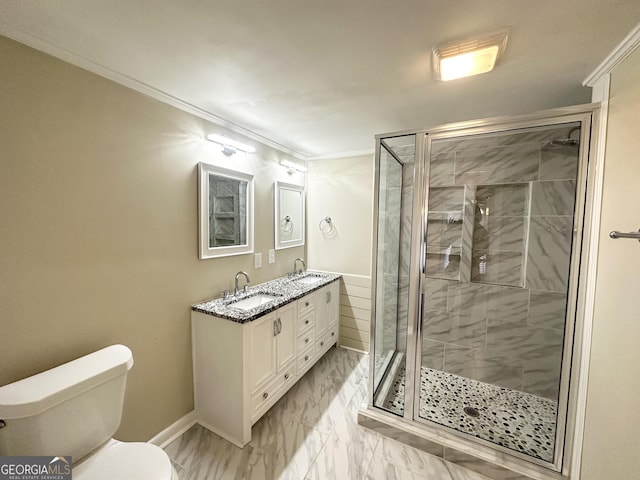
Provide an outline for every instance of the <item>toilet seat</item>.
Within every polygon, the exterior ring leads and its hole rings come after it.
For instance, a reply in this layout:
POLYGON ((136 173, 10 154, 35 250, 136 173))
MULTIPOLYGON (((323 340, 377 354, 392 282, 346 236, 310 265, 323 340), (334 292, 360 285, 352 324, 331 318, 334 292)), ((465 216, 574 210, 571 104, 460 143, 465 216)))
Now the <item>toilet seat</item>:
POLYGON ((177 476, 166 453, 158 447, 149 443, 137 442, 121 442, 112 440, 73 468, 73 480, 177 480, 177 476))

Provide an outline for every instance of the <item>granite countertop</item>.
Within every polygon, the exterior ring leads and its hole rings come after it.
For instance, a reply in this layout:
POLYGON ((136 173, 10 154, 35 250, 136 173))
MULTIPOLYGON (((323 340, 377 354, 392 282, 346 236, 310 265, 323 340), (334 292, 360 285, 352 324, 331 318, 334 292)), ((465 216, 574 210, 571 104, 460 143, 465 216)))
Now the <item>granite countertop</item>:
POLYGON ((249 287, 246 292, 241 292, 237 295, 231 295, 228 299, 218 298, 192 305, 191 310, 226 319, 239 323, 245 323, 250 322, 265 314, 275 310, 293 301, 339 279, 342 275, 330 273, 308 271, 302 274, 280 278, 261 284, 249 287), (271 295, 277 298, 247 310, 233 307, 233 305, 241 300, 253 297, 260 294, 271 295), (318 278, 316 282, 308 283, 298 280, 318 278))

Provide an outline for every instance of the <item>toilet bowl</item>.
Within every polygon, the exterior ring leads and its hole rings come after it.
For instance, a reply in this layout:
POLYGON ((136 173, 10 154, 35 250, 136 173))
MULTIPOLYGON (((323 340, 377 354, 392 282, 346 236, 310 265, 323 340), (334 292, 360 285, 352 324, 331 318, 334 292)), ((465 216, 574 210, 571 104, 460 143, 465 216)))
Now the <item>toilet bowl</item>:
POLYGON ((178 480, 177 474, 165 452, 154 445, 142 442, 120 442, 112 439, 106 445, 102 447, 73 468, 73 480, 143 479, 166 480, 178 480))
POLYGON ((165 452, 157 446, 141 442, 121 442, 111 438, 120 425, 128 370, 133 366, 132 352, 124 345, 113 345, 31 377, 0 387, 0 456, 72 456, 74 480, 177 480, 178 476, 165 452))

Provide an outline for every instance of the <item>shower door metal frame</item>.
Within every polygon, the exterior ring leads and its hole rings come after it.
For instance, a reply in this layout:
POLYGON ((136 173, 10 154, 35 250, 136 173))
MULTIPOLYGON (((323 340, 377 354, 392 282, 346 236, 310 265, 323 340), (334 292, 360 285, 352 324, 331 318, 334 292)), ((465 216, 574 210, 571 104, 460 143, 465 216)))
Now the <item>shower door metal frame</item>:
MULTIPOLYGON (((419 267, 414 260, 418 253, 413 250, 421 245, 421 229, 415 226, 420 224, 420 220, 415 217, 422 207, 422 198, 419 194, 422 187, 422 179, 424 175, 424 136, 427 130, 407 130, 378 135, 375 136, 375 155, 373 213, 372 266, 371 285, 372 296, 371 309, 369 371, 369 379, 367 402, 368 408, 379 408, 374 405, 375 399, 375 354, 376 306, 375 295, 377 284, 379 199, 380 183, 380 173, 379 164, 381 152, 381 145, 384 139, 414 135, 415 148, 414 157, 414 174, 413 178, 414 196, 412 206, 411 247, 410 257, 410 279, 419 274, 419 267)), ((409 282, 409 292, 407 322, 408 328, 407 337, 406 372, 407 378, 414 378, 413 363, 408 360, 416 354, 415 345, 410 335, 415 336, 414 327, 418 311, 417 301, 419 297, 419 287, 416 282, 409 282)), ((411 404, 414 396, 413 385, 405 385, 405 398, 404 419, 412 420, 413 409, 411 404)), ((397 418, 396 414, 380 409, 382 411, 397 418)))
MULTIPOLYGON (((580 348, 573 348, 574 339, 583 329, 582 316, 577 314, 581 292, 579 288, 583 283, 586 272, 580 269, 580 262, 586 251, 583 231, 588 203, 589 151, 593 148, 591 130, 596 118, 597 105, 590 104, 553 110, 527 115, 494 118, 443 125, 422 131, 423 157, 418 159, 424 172, 428 172, 431 142, 438 139, 459 137, 576 122, 581 122, 580 144, 573 225, 569 284, 563 346, 559 400, 557 409, 556 440, 553 462, 546 462, 419 417, 419 389, 415 390, 412 398, 405 396, 405 418, 434 429, 439 442, 462 451, 471 451, 469 447, 473 446, 473 455, 516 470, 533 470, 547 476, 551 471, 568 475, 576 413, 575 386, 570 383, 572 374, 577 381, 580 348)), ((422 315, 424 304, 425 266, 426 218, 428 210, 429 176, 423 175, 423 185, 414 189, 414 215, 412 229, 419 232, 420 249, 415 249, 420 256, 412 256, 412 266, 419 267, 419 272, 410 278, 419 284, 418 288, 411 288, 410 292, 419 292, 419 303, 416 298, 413 305, 418 305, 415 316, 409 318, 409 329, 407 337, 407 372, 405 384, 420 385, 422 326, 422 315), (415 360, 411 366, 410 358, 415 360), (413 350, 413 357, 409 356, 413 350)))

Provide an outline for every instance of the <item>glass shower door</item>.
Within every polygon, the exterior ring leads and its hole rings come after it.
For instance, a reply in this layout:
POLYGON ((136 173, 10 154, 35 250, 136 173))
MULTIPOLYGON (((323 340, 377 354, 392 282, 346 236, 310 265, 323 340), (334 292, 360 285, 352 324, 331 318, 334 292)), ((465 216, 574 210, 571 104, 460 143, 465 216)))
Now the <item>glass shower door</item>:
POLYGON ((571 260, 580 242, 574 240, 574 215, 581 209, 579 156, 582 125, 580 121, 465 135, 440 133, 430 136, 427 152, 428 196, 425 211, 426 226, 421 324, 420 360, 416 367, 415 416, 418 420, 435 423, 511 454, 546 466, 559 463, 562 447, 569 367, 563 371, 563 359, 570 359, 565 335, 571 335, 573 306, 571 260))
POLYGON ((379 139, 379 148, 377 172, 377 211, 378 225, 376 234, 375 283, 375 330, 372 356, 373 400, 374 405, 402 417, 404 413, 404 388, 406 372, 407 346, 407 334, 409 314, 409 292, 412 221, 413 217, 415 156, 416 150, 416 134, 395 136, 379 139))

